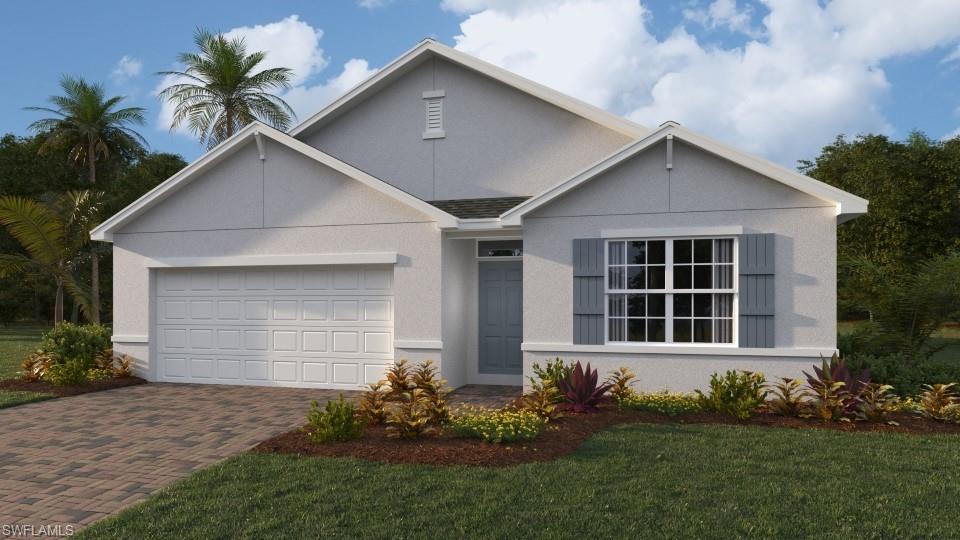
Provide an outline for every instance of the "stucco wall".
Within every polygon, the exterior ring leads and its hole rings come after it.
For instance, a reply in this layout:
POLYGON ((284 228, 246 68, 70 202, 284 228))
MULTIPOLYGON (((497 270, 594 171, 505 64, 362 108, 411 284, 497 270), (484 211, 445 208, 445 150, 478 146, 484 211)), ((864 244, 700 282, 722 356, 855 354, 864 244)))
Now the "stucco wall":
MULTIPOLYGON (((697 149, 679 143, 675 145, 673 171, 665 170, 665 144, 655 146, 524 219, 524 343, 572 344, 572 243, 575 238, 599 238, 602 230, 741 226, 745 233, 776 233, 775 322, 775 348, 834 348, 836 339, 836 219, 834 206, 760 176, 697 149)), ((646 387, 694 388, 694 382, 705 383, 712 370, 758 368, 772 375, 780 373, 799 375, 799 366, 808 367, 816 355, 800 360, 793 358, 723 357, 635 354, 576 353, 545 351, 524 353, 526 370, 535 359, 557 356, 587 360, 611 369, 622 363, 644 373, 646 387)))
MULTIPOLYGON (((429 218, 355 181, 273 143, 267 147, 267 160, 261 163, 254 144, 244 148, 114 235, 114 334, 120 336, 147 336, 151 328, 151 271, 144 265, 148 258, 347 253, 388 251, 399 253, 394 270, 396 340, 441 340, 440 280, 441 232, 429 218)), ((139 356, 141 365, 149 368, 146 345, 118 343, 117 350, 139 356)))
POLYGON ((448 360, 443 366, 442 376, 452 388, 467 384, 468 327, 471 309, 475 310, 471 301, 470 288, 476 284, 471 279, 471 265, 475 265, 472 249, 474 242, 467 240, 453 240, 445 235, 442 245, 442 315, 443 357, 448 360))
POLYGON ((629 142, 629 138, 498 82, 444 60, 429 59, 385 88, 325 125, 304 135, 303 140, 418 197, 429 200, 518 195, 534 195, 593 163, 629 142), (444 89, 443 111, 445 139, 423 140, 424 120, 423 90, 444 89))

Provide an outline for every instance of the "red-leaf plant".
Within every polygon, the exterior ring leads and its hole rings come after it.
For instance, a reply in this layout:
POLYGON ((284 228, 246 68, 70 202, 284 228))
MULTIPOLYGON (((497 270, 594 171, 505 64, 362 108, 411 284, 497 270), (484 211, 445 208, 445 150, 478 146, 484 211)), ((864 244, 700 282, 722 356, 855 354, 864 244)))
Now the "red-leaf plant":
POLYGON ((566 402, 564 408, 573 412, 580 413, 595 412, 599 404, 606 399, 604 395, 613 385, 607 384, 598 384, 598 372, 591 369, 589 362, 585 370, 578 360, 569 376, 556 382, 557 386, 566 402))

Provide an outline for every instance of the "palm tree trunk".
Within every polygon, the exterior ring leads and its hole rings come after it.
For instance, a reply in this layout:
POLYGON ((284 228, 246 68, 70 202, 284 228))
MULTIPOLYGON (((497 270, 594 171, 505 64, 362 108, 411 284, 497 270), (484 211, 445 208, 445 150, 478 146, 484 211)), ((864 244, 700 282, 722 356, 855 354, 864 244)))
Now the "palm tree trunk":
POLYGON ((89 137, 88 141, 87 158, 89 170, 89 183, 94 184, 96 180, 95 151, 95 142, 93 137, 89 137))
POLYGON ((92 307, 91 322, 95 324, 100 324, 100 303, 99 270, 99 259, 95 247, 91 247, 91 301, 92 307))
POLYGON ((56 290, 54 312, 54 326, 63 322, 64 300, 64 290, 63 279, 58 277, 56 280, 56 290))
POLYGON ((228 106, 225 111, 226 129, 226 138, 229 139, 233 134, 233 118, 232 109, 228 106))

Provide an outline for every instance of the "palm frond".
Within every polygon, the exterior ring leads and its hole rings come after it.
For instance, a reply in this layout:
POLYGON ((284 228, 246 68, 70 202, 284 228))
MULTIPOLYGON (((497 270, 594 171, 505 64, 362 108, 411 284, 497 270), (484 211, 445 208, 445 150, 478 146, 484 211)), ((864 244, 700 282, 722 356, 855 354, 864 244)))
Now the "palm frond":
POLYGON ((0 224, 5 225, 11 234, 31 255, 35 259, 45 264, 53 264, 61 258, 66 248, 66 233, 63 222, 50 208, 31 200, 22 197, 12 196, 0 197, 0 224))

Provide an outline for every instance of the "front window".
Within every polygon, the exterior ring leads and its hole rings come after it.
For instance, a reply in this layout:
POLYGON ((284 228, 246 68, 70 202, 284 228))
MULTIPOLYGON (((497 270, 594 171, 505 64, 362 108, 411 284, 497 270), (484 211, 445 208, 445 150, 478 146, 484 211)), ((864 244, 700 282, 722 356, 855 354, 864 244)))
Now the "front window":
POLYGON ((733 238, 691 239, 620 240, 607 242, 606 294, 607 298, 607 342, 666 343, 734 343, 734 310, 736 291, 733 238))

